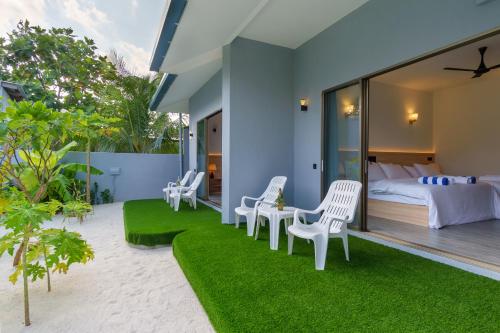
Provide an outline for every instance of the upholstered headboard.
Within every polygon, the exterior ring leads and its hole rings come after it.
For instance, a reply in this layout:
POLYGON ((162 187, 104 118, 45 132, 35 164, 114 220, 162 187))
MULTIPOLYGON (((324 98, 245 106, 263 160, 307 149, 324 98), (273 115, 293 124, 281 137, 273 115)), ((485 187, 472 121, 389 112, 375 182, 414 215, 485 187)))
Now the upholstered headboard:
POLYGON ((390 163, 410 166, 416 163, 421 164, 429 164, 434 162, 435 158, 435 154, 431 152, 428 153, 424 152, 395 152, 373 151, 369 150, 368 157, 369 161, 373 162, 390 163))

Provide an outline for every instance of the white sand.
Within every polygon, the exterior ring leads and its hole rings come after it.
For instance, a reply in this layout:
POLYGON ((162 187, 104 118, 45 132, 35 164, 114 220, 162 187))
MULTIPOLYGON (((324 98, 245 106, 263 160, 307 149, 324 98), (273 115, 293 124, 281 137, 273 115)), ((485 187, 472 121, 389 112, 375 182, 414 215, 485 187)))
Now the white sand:
MULTIPOLYGON (((124 235, 121 203, 97 206, 94 215, 90 217, 81 225, 74 221, 64 223, 68 229, 78 231, 92 246, 95 252, 95 260, 87 265, 74 264, 67 275, 61 274, 52 275, 52 293, 46 292, 46 280, 30 283, 31 320, 33 325, 25 329, 23 322, 22 281, 13 286, 7 279, 11 271, 12 256, 4 255, 0 260, 0 333, 16 332, 207 332, 214 331, 201 305, 173 256, 171 247, 144 250, 129 247, 124 239, 124 235)), ((61 226, 61 219, 55 219, 53 224, 61 226)))

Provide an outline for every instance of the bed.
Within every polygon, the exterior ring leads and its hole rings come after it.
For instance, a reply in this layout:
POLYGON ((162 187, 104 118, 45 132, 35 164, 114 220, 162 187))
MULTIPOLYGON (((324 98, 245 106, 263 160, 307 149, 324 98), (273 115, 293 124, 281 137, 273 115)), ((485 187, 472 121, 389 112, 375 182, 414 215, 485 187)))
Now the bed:
POLYGON ((406 179, 388 179, 371 182, 368 187, 368 197, 375 205, 375 213, 369 209, 369 215, 389 218, 404 221, 415 224, 426 225, 434 229, 438 229, 448 225, 454 225, 487 220, 497 218, 495 210, 494 197, 494 191, 491 185, 486 183, 478 183, 473 185, 461 184, 455 184, 448 186, 425 185, 419 184, 416 178, 406 179))
MULTIPOLYGON (((473 185, 461 184, 455 184, 448 186, 424 185, 418 183, 417 178, 406 178, 402 179, 385 179, 368 182, 368 215, 438 229, 448 225, 454 225, 500 218, 500 182, 497 189, 490 183, 482 182, 473 185)), ((379 161, 404 165, 411 165, 415 163, 432 163, 435 155, 427 153, 385 153, 370 152, 370 161, 379 161)))

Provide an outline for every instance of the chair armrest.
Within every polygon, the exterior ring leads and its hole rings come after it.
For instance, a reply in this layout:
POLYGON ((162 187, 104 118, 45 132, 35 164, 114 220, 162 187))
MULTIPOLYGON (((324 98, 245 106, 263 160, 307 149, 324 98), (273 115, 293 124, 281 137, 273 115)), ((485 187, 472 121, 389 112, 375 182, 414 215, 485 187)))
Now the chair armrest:
POLYGON ((296 209, 294 212, 294 220, 293 224, 307 224, 306 215, 309 214, 313 215, 315 214, 319 214, 322 210, 322 209, 318 207, 318 208, 314 210, 310 210, 296 209), (302 217, 305 223, 300 222, 300 217, 302 217))
POLYGON ((245 204, 245 200, 259 201, 262 198, 256 198, 245 196, 243 196, 241 200, 241 207, 243 207, 250 208, 245 204))
POLYGON ((176 193, 178 194, 182 194, 183 192, 187 192, 190 188, 191 187, 176 186, 175 187, 171 187, 171 190, 176 193))

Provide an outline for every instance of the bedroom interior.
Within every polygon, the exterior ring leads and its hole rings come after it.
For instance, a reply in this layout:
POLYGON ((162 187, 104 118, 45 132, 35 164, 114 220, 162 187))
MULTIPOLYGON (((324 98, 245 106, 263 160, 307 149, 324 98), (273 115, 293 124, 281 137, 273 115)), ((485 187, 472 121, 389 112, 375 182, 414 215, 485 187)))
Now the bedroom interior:
POLYGON ((207 119, 207 144, 208 160, 207 169, 209 177, 208 178, 208 200, 217 206, 221 206, 222 176, 222 112, 218 112, 208 118, 207 119))
POLYGON ((500 35, 495 35, 369 79, 368 118, 368 154, 367 227, 369 231, 382 236, 438 251, 500 269, 500 161, 498 127, 500 120, 500 57, 500 35))

